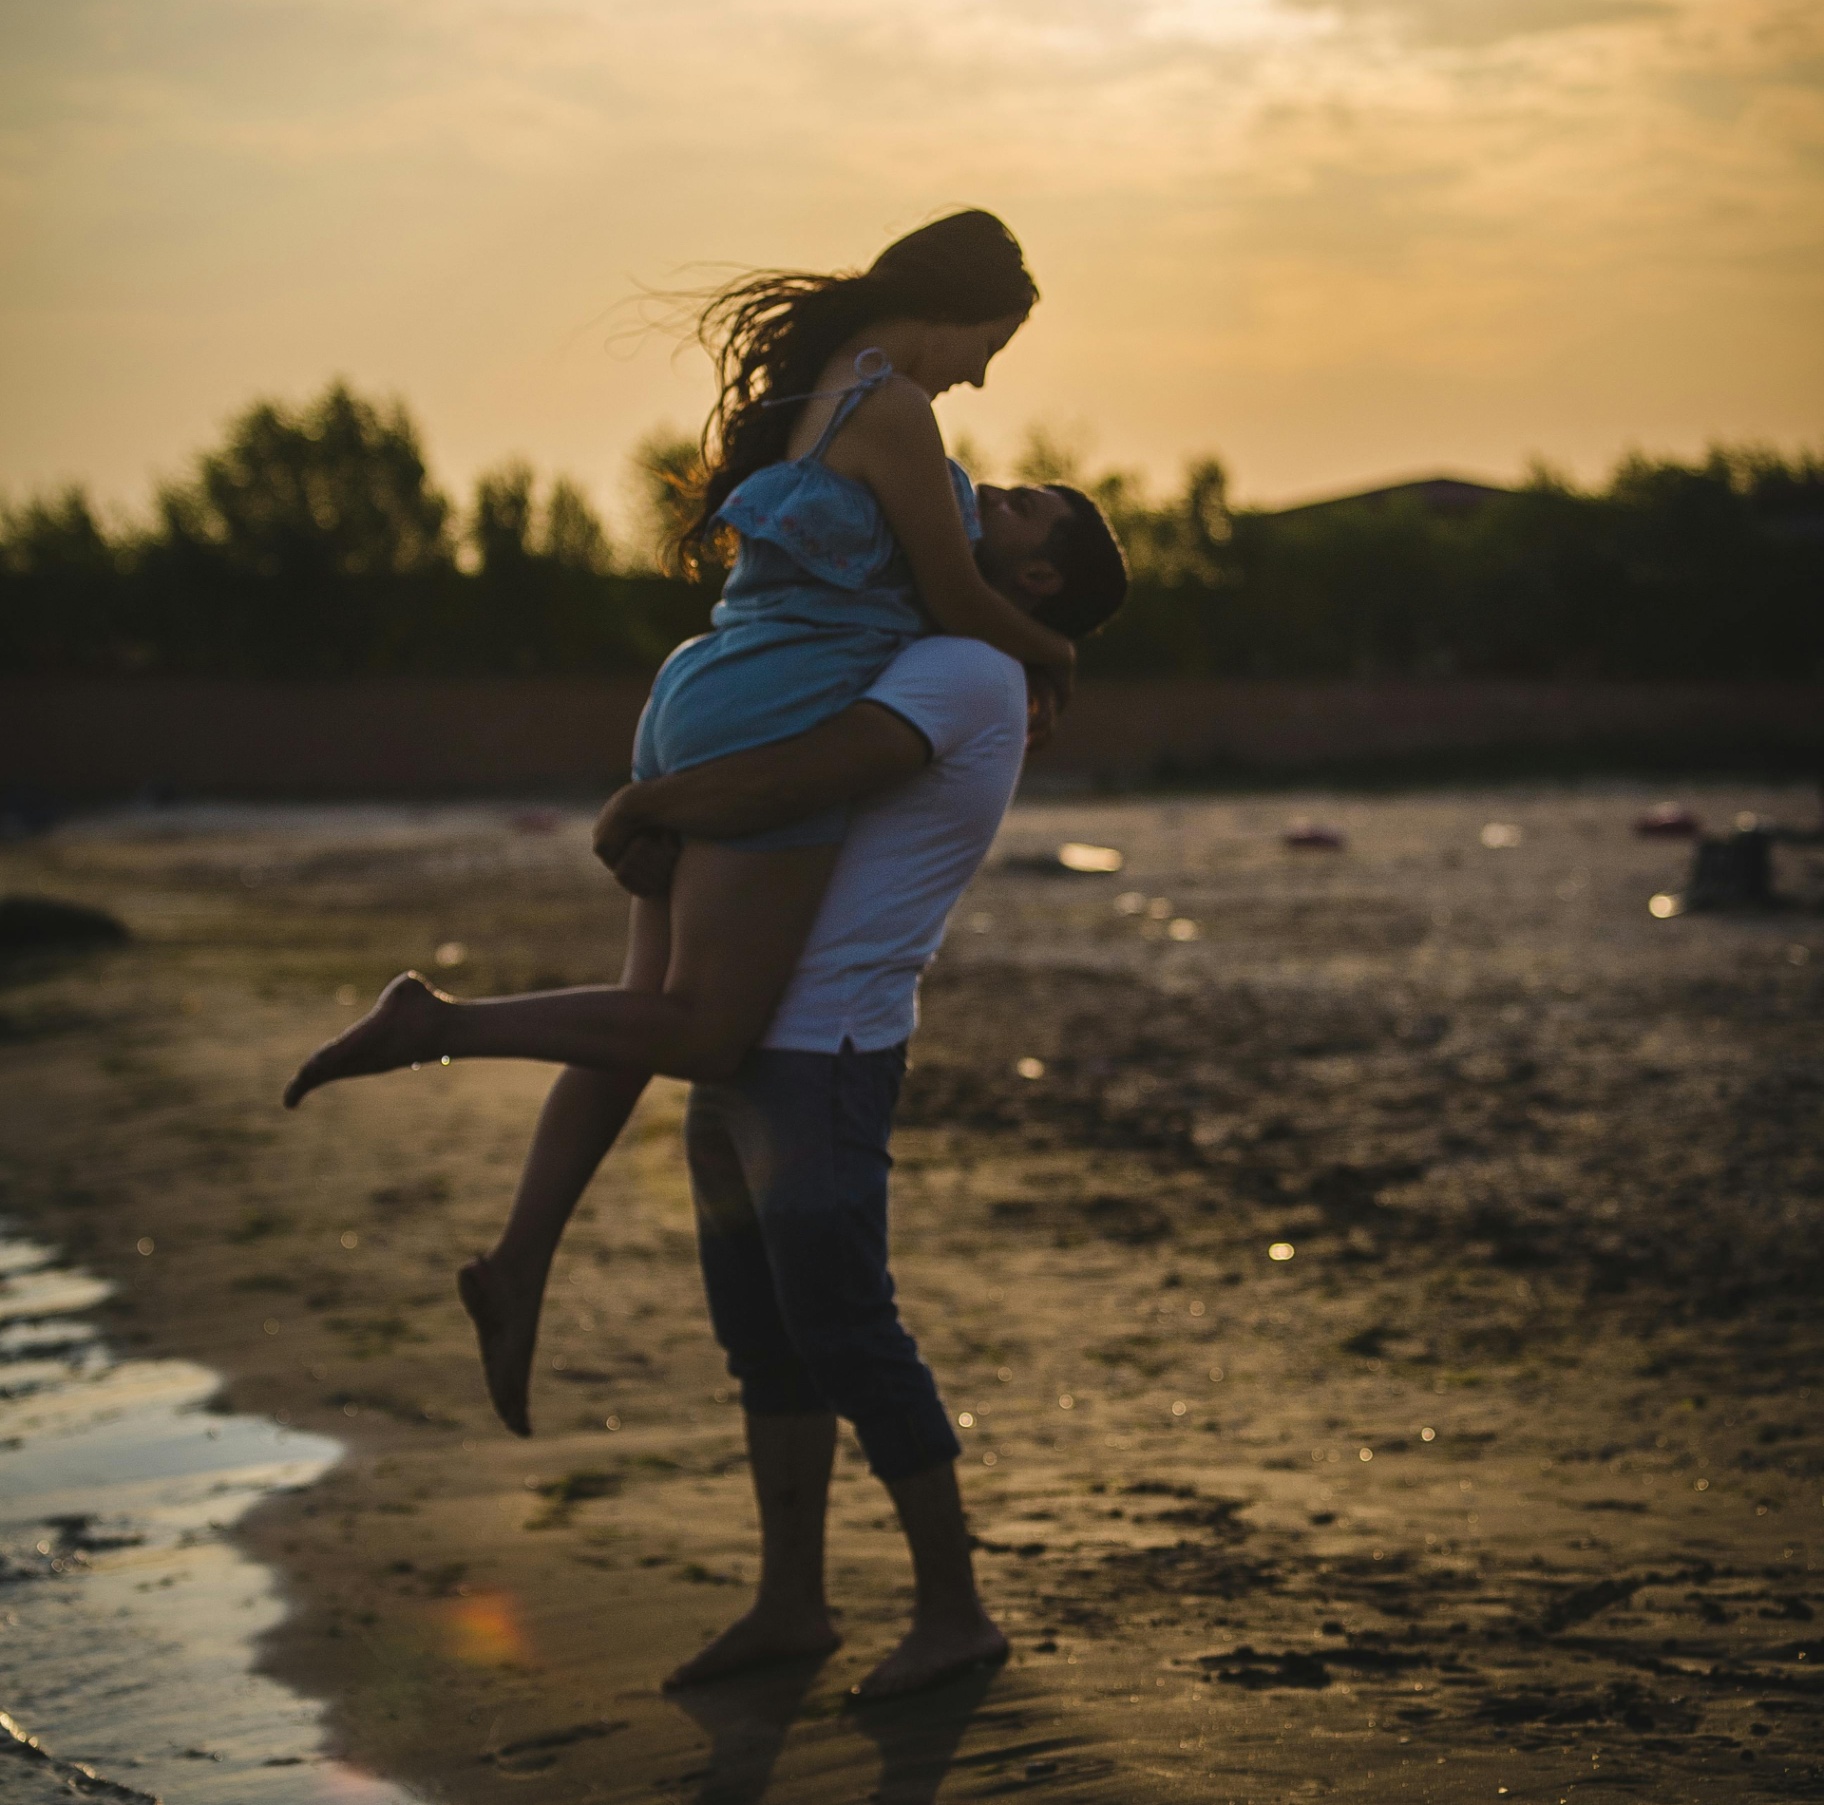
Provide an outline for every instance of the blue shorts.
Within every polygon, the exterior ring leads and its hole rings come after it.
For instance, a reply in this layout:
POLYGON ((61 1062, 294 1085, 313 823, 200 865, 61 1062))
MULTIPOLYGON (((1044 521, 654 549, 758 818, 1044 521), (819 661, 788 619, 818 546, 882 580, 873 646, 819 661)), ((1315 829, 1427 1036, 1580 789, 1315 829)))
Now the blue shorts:
MULTIPOLYGON (((860 623, 841 630, 778 618, 736 622, 685 642, 674 650, 657 673, 636 733, 632 775, 642 781, 804 733, 857 701, 896 654, 919 635, 860 623)), ((769 831, 722 842, 751 851, 840 844, 848 830, 849 808, 837 806, 769 831)))
MULTIPOLYGON (((850 815, 847 805, 837 805, 763 832, 723 839, 717 843, 740 850, 764 851, 806 847, 839 845, 846 836, 850 815)), ((636 781, 649 781, 672 770, 690 767, 671 764, 661 757, 658 722, 662 718, 657 692, 642 712, 636 733, 632 773, 636 781)))
POLYGON ((700 1257, 714 1330, 748 1412, 761 1416, 833 1412, 852 1422, 873 1473, 888 1483, 955 1459, 961 1449, 929 1369, 898 1317, 888 1265, 888 1140, 905 1061, 903 1046, 870 1053, 756 1049, 728 1082, 692 1086, 684 1135, 698 1223, 700 1257))

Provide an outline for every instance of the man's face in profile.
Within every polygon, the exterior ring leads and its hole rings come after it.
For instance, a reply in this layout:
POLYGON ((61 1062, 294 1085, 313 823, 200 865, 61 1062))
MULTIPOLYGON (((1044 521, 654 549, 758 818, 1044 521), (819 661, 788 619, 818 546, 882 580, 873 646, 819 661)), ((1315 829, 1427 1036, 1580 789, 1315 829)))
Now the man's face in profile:
POLYGON ((983 536, 977 547, 977 562, 987 580, 1012 598, 1029 605, 1056 591, 1060 579, 1056 568, 1042 552, 1055 528, 1069 516, 1069 503, 1053 488, 1029 485, 1007 488, 981 483, 976 491, 983 536))

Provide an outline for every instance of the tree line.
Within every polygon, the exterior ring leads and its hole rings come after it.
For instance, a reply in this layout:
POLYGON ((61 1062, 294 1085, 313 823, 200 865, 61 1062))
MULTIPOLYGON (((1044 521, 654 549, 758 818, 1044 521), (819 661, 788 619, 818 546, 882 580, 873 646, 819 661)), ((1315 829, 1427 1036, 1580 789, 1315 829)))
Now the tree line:
MULTIPOLYGON (((706 627, 718 573, 697 584, 664 573, 657 555, 693 471, 693 447, 660 436, 636 457, 647 517, 641 544, 617 549, 576 484, 511 461, 480 477, 468 506, 459 509, 434 485, 411 417, 334 385, 302 408, 263 401, 247 409, 184 479, 161 487, 149 521, 110 532, 78 487, 0 508, 0 671, 13 674, 148 673, 305 677, 393 674, 649 673, 677 641, 706 627)), ((1220 463, 1192 463, 1179 493, 1158 500, 1121 472, 1090 476, 1053 442, 1034 434, 1017 471, 1026 480, 1072 480, 1098 497, 1126 548, 1134 580, 1128 608, 1084 650, 1084 673, 1127 676, 1824 677, 1824 456, 1723 445, 1695 463, 1631 456, 1589 490, 1540 468, 1518 489, 1443 511, 1416 489, 1276 513, 1231 506, 1220 463)))

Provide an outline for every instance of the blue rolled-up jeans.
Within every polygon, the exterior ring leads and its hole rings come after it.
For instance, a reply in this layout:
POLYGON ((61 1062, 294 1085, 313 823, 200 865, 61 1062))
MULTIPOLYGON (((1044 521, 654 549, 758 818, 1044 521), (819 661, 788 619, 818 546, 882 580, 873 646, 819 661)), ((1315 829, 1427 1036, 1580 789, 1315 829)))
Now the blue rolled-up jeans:
POLYGON ((889 1483, 956 1458, 961 1450, 929 1370, 898 1316, 888 1262, 888 1139, 905 1062, 903 1045, 872 1053, 753 1050, 730 1081, 692 1086, 685 1131, 704 1277, 713 1329, 750 1414, 783 1415, 833 1411, 852 1423, 873 1473, 889 1483))

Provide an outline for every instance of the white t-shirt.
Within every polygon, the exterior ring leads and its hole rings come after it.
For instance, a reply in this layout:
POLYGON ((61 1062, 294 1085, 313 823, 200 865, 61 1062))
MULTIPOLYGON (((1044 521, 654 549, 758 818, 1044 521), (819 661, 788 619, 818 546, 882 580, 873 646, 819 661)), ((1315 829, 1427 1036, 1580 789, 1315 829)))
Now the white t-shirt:
POLYGON ((857 807, 799 965, 761 1045, 770 1048, 836 1053, 847 1039, 859 1051, 874 1051, 907 1040, 916 1025, 917 985, 941 941, 947 917, 991 847, 1021 770, 1026 725, 1026 679, 1019 663, 976 639, 936 634, 916 641, 894 659, 864 697, 905 718, 929 741, 932 758, 922 773, 857 807))

